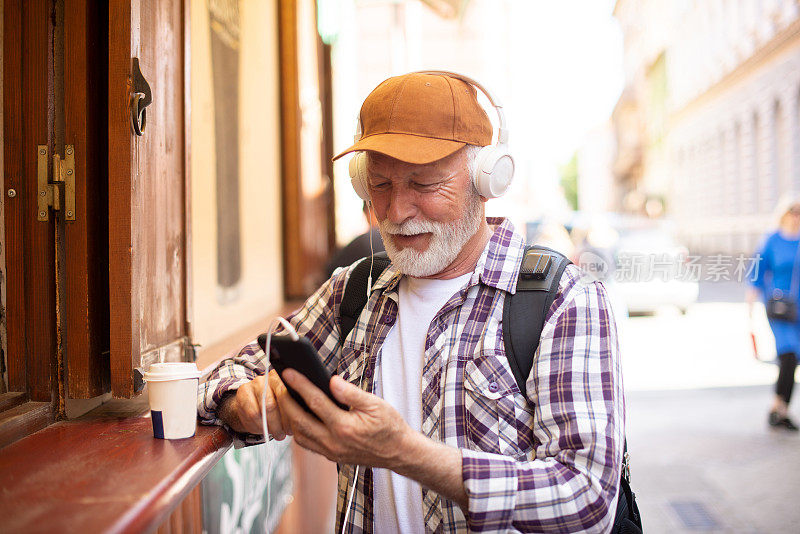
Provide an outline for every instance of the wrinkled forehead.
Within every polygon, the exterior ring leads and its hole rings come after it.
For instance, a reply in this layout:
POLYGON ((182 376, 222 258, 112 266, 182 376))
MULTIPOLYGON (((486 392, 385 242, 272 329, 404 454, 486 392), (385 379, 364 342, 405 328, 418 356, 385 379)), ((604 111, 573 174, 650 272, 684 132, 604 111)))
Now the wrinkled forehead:
POLYGON ((453 174, 466 169, 465 153, 461 150, 440 160, 425 164, 414 164, 402 161, 377 152, 367 151, 367 168, 370 175, 380 175, 388 178, 393 175, 444 176, 453 174))

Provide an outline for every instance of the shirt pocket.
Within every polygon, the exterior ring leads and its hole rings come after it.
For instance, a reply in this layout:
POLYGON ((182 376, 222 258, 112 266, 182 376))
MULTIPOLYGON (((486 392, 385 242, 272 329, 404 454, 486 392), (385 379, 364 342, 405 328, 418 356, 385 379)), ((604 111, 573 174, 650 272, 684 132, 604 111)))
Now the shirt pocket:
POLYGON ((488 353, 484 352, 479 358, 466 361, 464 371, 464 390, 466 433, 470 448, 477 450, 505 455, 520 459, 525 458, 532 448, 532 409, 519 390, 512 373, 504 361, 505 354, 488 353))

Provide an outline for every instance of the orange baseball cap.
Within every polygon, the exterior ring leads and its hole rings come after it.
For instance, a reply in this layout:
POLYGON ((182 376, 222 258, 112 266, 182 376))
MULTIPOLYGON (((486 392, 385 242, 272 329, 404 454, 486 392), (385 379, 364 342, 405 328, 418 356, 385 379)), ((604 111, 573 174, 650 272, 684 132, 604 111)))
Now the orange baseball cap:
POLYGON ((411 164, 426 164, 446 157, 468 144, 482 146, 492 143, 492 125, 485 111, 478 103, 476 89, 470 84, 457 78, 439 74, 412 73, 387 79, 371 92, 362 105, 360 112, 361 136, 353 145, 333 158, 335 160, 353 151, 374 151, 411 164))

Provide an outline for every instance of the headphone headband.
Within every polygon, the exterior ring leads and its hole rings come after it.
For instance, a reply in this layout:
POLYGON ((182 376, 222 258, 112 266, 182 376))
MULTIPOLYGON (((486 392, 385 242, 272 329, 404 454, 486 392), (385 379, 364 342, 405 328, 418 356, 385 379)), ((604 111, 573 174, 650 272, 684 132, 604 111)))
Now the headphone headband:
MULTIPOLYGON (((484 94, 495 109, 499 118, 498 135, 497 144, 507 144, 509 136, 501 103, 498 99, 493 97, 489 90, 476 80, 465 75, 449 71, 435 70, 423 70, 409 73, 410 74, 422 74, 441 75, 459 79, 477 88, 484 94)), ((359 115, 359 123, 360 121, 360 113, 359 115)))

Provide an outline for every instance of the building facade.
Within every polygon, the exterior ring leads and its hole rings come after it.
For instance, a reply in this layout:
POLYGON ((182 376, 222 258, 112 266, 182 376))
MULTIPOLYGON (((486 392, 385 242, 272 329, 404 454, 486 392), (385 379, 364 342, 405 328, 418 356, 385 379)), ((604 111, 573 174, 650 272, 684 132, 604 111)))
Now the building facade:
POLYGON ((800 191, 800 7, 796 0, 635 1, 619 0, 613 10, 624 35, 626 87, 613 113, 618 152, 613 165, 618 209, 637 212, 648 199, 662 200, 667 215, 674 220, 681 237, 691 250, 702 254, 752 252, 761 237, 775 222, 773 212, 780 197, 800 191))

